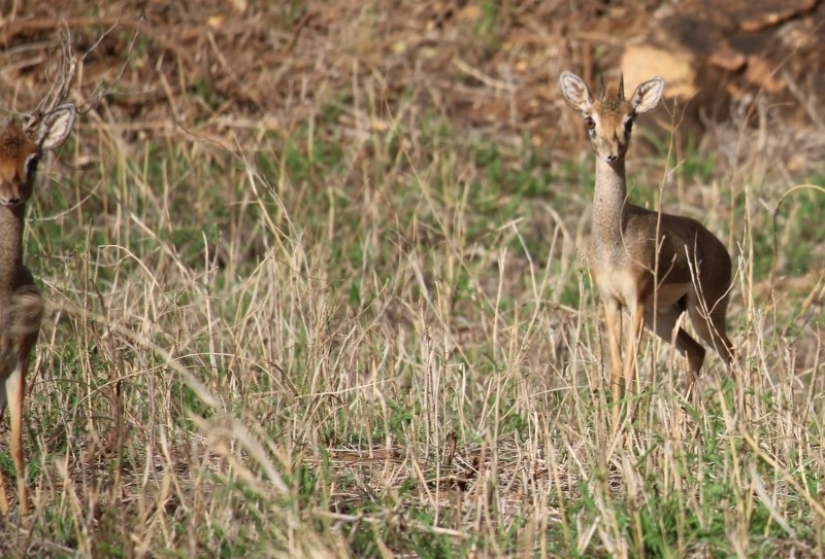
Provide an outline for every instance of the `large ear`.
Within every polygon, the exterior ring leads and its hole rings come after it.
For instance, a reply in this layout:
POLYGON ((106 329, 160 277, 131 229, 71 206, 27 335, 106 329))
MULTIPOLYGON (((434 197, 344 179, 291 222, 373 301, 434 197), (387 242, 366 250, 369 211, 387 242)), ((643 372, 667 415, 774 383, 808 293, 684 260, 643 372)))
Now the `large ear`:
POLYGON ((637 87, 630 101, 632 107, 635 113, 643 113, 654 109, 660 101, 664 90, 665 83, 663 78, 657 76, 644 82, 637 87))
POLYGON ((76 114, 76 107, 72 104, 64 104, 54 109, 45 115, 42 120, 38 130, 35 143, 41 151, 47 151, 62 145, 71 133, 76 114))
POLYGON ((566 102, 570 107, 583 113, 588 113, 592 110, 593 101, 588 88, 582 79, 576 75, 567 71, 563 71, 559 79, 562 93, 566 102))

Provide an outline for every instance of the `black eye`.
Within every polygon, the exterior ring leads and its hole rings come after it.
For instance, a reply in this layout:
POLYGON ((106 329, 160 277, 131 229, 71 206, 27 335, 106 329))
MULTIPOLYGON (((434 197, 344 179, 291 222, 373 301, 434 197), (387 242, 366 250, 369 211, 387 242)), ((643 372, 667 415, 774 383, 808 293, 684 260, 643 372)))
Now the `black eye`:
POLYGON ((596 125, 595 121, 592 117, 588 116, 586 117, 585 118, 585 125, 588 131, 592 131, 595 129, 596 125))

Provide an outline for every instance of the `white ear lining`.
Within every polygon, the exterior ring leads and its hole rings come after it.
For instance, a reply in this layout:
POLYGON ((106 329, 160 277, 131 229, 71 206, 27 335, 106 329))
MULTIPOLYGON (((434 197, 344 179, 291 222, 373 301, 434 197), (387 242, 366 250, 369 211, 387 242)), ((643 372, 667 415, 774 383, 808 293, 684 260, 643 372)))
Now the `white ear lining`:
POLYGON ((64 143, 71 133, 76 115, 76 107, 72 104, 64 104, 54 109, 45 115, 38 129, 35 143, 41 151, 46 151, 54 149, 64 143))

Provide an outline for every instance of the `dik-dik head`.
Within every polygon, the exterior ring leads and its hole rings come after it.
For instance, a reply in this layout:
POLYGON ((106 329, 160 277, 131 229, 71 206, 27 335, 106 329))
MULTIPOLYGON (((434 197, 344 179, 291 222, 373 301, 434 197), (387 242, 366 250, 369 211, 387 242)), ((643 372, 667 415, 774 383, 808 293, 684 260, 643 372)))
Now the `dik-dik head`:
POLYGON ((637 87, 630 100, 625 100, 623 81, 621 77, 617 88, 611 88, 607 91, 602 90, 596 100, 593 99, 588 88, 582 79, 573 73, 565 71, 560 75, 560 83, 563 96, 568 105, 583 115, 587 132, 597 157, 609 163, 614 164, 623 159, 629 146, 632 126, 637 115, 654 109, 661 99, 665 82, 661 77, 655 77, 646 81, 637 87))
POLYGON ((77 109, 71 104, 64 104, 44 115, 33 138, 29 137, 15 121, 11 120, 0 133, 0 206, 11 207, 23 205, 31 196, 38 163, 44 153, 61 145, 70 136, 77 109))

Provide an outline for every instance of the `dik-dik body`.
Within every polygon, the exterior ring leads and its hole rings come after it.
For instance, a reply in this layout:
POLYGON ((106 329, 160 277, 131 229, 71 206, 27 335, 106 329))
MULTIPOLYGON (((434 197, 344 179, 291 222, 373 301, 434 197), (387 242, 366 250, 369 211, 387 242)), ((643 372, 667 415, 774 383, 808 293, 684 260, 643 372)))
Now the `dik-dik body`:
POLYGON ((638 115, 657 107, 664 90, 664 79, 655 77, 639 85, 629 99, 625 98, 623 82, 594 98, 581 78, 569 72, 563 72, 559 79, 565 102, 583 116, 586 130, 596 158, 596 173, 592 220, 592 232, 588 255, 590 270, 604 305, 610 350, 614 424, 618 425, 622 378, 626 387, 631 387, 634 379, 637 345, 643 324, 664 340, 675 343, 677 350, 688 359, 690 371, 687 388, 689 393, 705 359, 705 348, 676 323, 686 311, 698 336, 730 365, 733 358, 732 346, 726 334, 726 317, 731 280, 731 258, 723 243, 695 219, 647 210, 627 202, 625 158, 630 142, 633 123, 638 115), (631 325, 629 344, 622 364, 621 348, 623 307, 629 313, 631 325))
MULTIPOLYGON (((0 133, 0 419, 8 405, 11 422, 11 454, 16 471, 20 512, 24 515, 28 513, 28 498, 25 479, 25 465, 22 446, 22 426, 26 376, 31 355, 38 338, 44 307, 43 300, 29 270, 23 263, 23 238, 26 201, 31 197, 38 163, 44 153, 62 144, 70 134, 76 113, 74 105, 61 106, 44 115, 33 138, 27 135, 16 122, 10 121, 0 133)), ((0 509, 5 514, 10 509, 4 483, 0 473, 0 509)))

